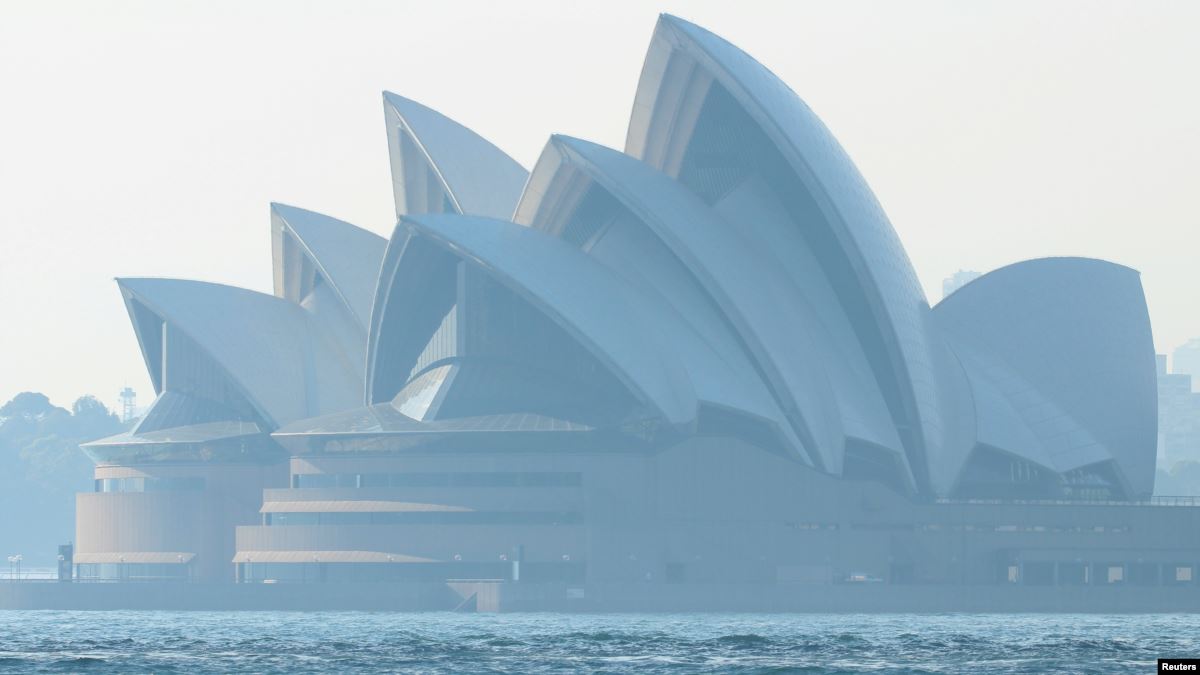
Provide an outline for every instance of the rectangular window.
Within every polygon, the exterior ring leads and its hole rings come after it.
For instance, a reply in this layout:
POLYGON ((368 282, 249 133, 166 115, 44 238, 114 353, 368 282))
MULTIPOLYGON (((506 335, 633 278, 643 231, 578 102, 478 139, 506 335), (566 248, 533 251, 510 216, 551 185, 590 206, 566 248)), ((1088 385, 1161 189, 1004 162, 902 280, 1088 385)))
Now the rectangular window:
POLYGON ((317 513, 274 513, 268 514, 268 524, 282 526, 317 525, 319 521, 317 513))
POLYGON ((576 472, 529 472, 521 474, 521 484, 526 486, 535 487, 575 487, 580 486, 582 482, 580 473, 576 472))
POLYGON ((95 479, 94 484, 95 492, 122 493, 181 491, 196 491, 203 490, 205 486, 205 479, 201 477, 127 477, 123 478, 115 478, 95 479))
POLYGON ((1058 583, 1061 585, 1071 586, 1084 585, 1089 582, 1088 565, 1081 562, 1058 562, 1058 583))
POLYGON ((144 491, 151 492, 186 491, 200 491, 204 489, 205 481, 203 477, 169 477, 165 478, 151 478, 141 479, 144 491))
POLYGON ((470 511, 460 512, 416 511, 412 512, 284 512, 264 514, 264 524, 270 526, 307 525, 336 526, 359 525, 500 525, 504 524, 545 525, 571 525, 583 522, 583 514, 578 512, 470 511))
POLYGON ((297 488, 331 488, 337 486, 337 479, 336 475, 326 474, 298 474, 294 476, 294 482, 297 488))
POLYGON ((1107 583, 1111 584, 1124 582, 1124 566, 1109 566, 1107 573, 1107 583))
POLYGON ((471 488, 540 487, 578 487, 582 485, 582 474, 578 472, 409 472, 394 474, 292 474, 290 485, 294 488, 370 488, 403 487, 413 488, 454 486, 471 488))
POLYGON ((1175 581, 1181 583, 1187 583, 1192 581, 1193 577, 1193 568, 1190 566, 1175 566, 1175 581))
POLYGON ((390 478, 388 474, 362 474, 360 485, 364 488, 385 488, 389 486, 390 482, 390 478))
POLYGON ((318 524, 323 525, 360 525, 369 524, 371 520, 371 513, 346 513, 337 512, 333 513, 324 513, 318 514, 318 524))
POLYGON ((682 563, 667 563, 665 571, 665 581, 668 583, 681 583, 685 581, 686 573, 686 566, 682 563))
POLYGON ((448 474, 442 473, 417 473, 413 473, 393 474, 391 480, 392 487, 443 487, 449 485, 448 474))
POLYGON ((512 487, 517 485, 517 478, 518 474, 497 472, 489 473, 478 472, 480 473, 461 473, 451 474, 451 485, 461 487, 512 487))
POLYGON ((1024 562, 1023 578, 1024 585, 1039 586, 1051 586, 1055 584, 1056 574, 1055 563, 1043 561, 1024 562))
POLYGON ((370 523, 376 525, 390 525, 403 523, 403 516, 407 514, 397 512, 375 512, 370 514, 370 523))

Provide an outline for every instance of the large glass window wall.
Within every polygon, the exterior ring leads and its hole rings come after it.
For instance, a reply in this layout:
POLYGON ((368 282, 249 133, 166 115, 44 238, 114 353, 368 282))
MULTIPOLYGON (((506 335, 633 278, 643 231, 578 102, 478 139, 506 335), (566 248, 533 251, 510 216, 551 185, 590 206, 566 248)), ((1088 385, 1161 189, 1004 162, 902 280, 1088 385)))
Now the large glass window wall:
POLYGON ((489 512, 470 511, 458 512, 422 511, 418 512, 293 512, 266 513, 263 517, 263 524, 268 526, 359 525, 412 525, 423 524, 446 525, 573 525, 583 522, 582 514, 575 512, 489 512))
POLYGON ((410 487, 579 487, 582 483, 582 475, 577 472, 409 472, 405 473, 351 473, 293 474, 291 484, 293 488, 365 488, 410 487))
MULTIPOLYGON (((451 580, 509 580, 513 578, 514 563, 505 561, 487 562, 459 561, 440 563, 329 563, 321 561, 289 563, 258 563, 252 561, 237 563, 237 578, 244 583, 288 583, 421 581, 440 582, 451 580)), ((582 562, 565 561, 561 562, 520 562, 520 579, 524 582, 552 582, 583 583, 586 572, 586 564, 582 562)))
POLYGON ((188 581, 190 577, 189 565, 181 563, 177 564, 167 563, 95 563, 76 565, 76 578, 81 581, 102 582, 150 582, 173 581, 188 581))
POLYGON ((124 478, 114 478, 94 479, 94 491, 108 493, 200 491, 205 489, 205 479, 201 477, 126 477, 124 478))

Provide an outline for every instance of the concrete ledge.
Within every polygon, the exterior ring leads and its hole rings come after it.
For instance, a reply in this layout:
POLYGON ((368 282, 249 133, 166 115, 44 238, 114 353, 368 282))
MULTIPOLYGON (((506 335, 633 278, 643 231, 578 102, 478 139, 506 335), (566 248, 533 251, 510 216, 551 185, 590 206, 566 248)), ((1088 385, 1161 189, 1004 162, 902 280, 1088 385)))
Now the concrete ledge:
POLYGON ((1160 587, 1115 586, 1107 587, 1076 587, 884 585, 666 584, 595 584, 569 588, 563 584, 500 583, 488 582, 337 583, 301 584, 101 583, 0 582, 0 609, 127 610, 455 611, 668 612, 964 613, 1123 613, 1200 612, 1200 586, 1160 587))

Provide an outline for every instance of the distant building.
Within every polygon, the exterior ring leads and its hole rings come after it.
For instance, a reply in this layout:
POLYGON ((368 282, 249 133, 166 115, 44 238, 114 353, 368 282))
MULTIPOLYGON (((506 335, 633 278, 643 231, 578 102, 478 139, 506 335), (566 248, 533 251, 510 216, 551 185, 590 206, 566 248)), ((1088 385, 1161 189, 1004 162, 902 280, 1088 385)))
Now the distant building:
POLYGON ((1192 376, 1192 383, 1194 388, 1200 387, 1200 338, 1193 338, 1186 343, 1175 349, 1172 356, 1172 373, 1185 374, 1192 376))
POLYGON ((942 283, 942 297, 944 298, 950 295, 969 282, 982 276, 980 272, 969 270, 959 270, 950 276, 944 279, 942 283))
POLYGON ((1174 351, 1170 372, 1166 368, 1166 355, 1158 355, 1159 438, 1158 461, 1160 466, 1167 469, 1179 461, 1200 461, 1200 394, 1195 391, 1200 371, 1200 340, 1194 339, 1174 351))

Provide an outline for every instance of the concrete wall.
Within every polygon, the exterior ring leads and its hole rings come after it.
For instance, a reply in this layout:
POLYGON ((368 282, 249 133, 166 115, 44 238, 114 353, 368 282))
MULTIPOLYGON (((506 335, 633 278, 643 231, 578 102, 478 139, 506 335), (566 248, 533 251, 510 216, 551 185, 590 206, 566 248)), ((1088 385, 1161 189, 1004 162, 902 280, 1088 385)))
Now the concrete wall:
POLYGON ((96 478, 144 477, 148 478, 193 477, 205 479, 204 490, 190 491, 79 493, 76 499, 76 554, 98 553, 165 552, 195 553, 191 571, 192 579, 211 581, 231 581, 233 577, 234 532, 237 525, 259 523, 263 487, 286 485, 286 465, 222 464, 164 465, 158 466, 96 467, 96 478))
POLYGON ((486 511, 580 511, 582 523, 569 525, 391 525, 241 527, 238 532, 238 550, 369 550, 446 560, 493 561, 522 544, 528 561, 556 561, 564 556, 587 565, 587 584, 681 583, 686 584, 831 584, 848 582, 943 585, 1000 584, 1009 565, 1048 561, 1071 565, 1191 564, 1200 579, 1200 509, 1141 506, 919 503, 876 483, 835 479, 787 458, 729 439, 695 438, 655 454, 605 453, 440 453, 363 457, 305 457, 292 459, 292 472, 367 473, 494 471, 580 471, 584 477, 579 488, 348 488, 268 490, 266 501, 394 500, 441 504, 486 511))
POLYGON ((1010 565, 1019 570, 1018 586, 1038 576, 1065 581, 1087 566, 1095 583, 1111 565, 1122 566, 1128 583, 1144 583, 1149 570, 1163 583, 1178 565, 1191 566, 1194 584, 1200 581, 1200 508, 1129 505, 917 503, 876 483, 836 479, 737 440, 697 437, 656 454, 620 452, 418 452, 377 456, 304 456, 290 460, 292 473, 367 474, 419 472, 580 472, 580 486, 529 487, 288 488, 284 469, 229 465, 97 468, 97 477, 199 475, 207 479, 205 492, 83 494, 78 497, 78 552, 194 551, 195 579, 233 580, 232 558, 264 551, 370 551, 443 561, 498 562, 521 546, 525 562, 584 562, 588 588, 636 586, 644 583, 723 587, 729 584, 803 585, 880 584, 933 586, 1002 585, 1010 565), (324 502, 314 509, 353 510, 355 501, 419 502, 487 512, 579 512, 579 522, 552 524, 495 524, 261 525, 264 500, 268 506, 286 502, 324 502))

